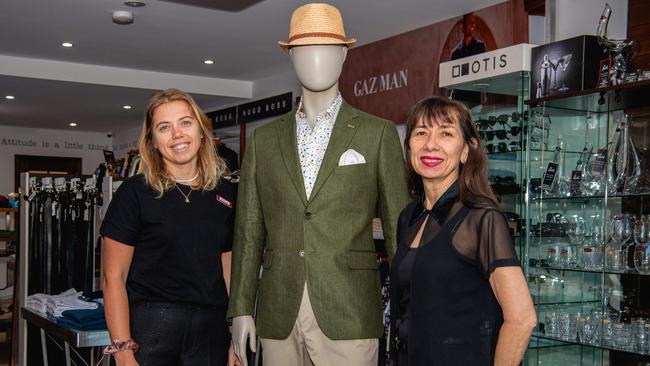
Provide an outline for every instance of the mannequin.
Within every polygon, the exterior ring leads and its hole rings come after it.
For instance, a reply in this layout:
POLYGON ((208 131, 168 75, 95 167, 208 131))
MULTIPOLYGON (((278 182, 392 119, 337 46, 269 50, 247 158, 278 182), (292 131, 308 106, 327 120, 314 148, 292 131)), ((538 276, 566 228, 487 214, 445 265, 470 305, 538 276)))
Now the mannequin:
MULTIPOLYGON (((309 126, 313 129, 316 123, 316 116, 326 110, 339 93, 338 82, 347 53, 347 47, 335 45, 309 45, 305 46, 299 46, 289 49, 289 54, 302 90, 302 103, 309 126)), ((252 316, 241 316, 233 318, 232 324, 232 335, 237 355, 242 361, 242 365, 246 366, 245 353, 246 340, 248 337, 251 350, 256 353, 256 335, 255 324, 252 316)))
POLYGON ((316 116, 320 113, 326 110, 339 93, 338 82, 347 53, 348 48, 345 46, 329 45, 311 45, 309 46, 299 46, 289 49, 289 54, 302 90, 302 100, 304 111, 310 126, 312 130, 316 122, 316 116))
POLYGON ((243 365, 247 366, 246 345, 256 352, 256 330, 262 338, 265 365, 328 365, 332 364, 377 365, 377 339, 382 333, 379 288, 371 221, 379 203, 391 256, 395 252, 394 229, 398 214, 409 200, 406 176, 398 135, 393 124, 356 110, 343 101, 338 90, 338 82, 351 40, 345 40, 339 11, 326 4, 307 4, 293 12, 289 42, 279 42, 288 52, 302 90, 302 97, 299 109, 253 131, 242 166, 233 255, 232 297, 228 316, 232 318, 232 331, 234 348, 243 365), (322 159, 305 160, 315 155, 311 145, 315 134, 320 137, 322 159), (327 26, 327 15, 341 28, 305 30, 305 24, 315 27, 327 26), (259 285, 257 328, 252 316, 252 306, 259 285), (257 284, 260 252, 264 256, 262 280, 257 284), (293 35, 295 29, 303 30, 303 34, 293 35), (338 37, 323 36, 337 33, 338 37), (354 164, 344 163, 351 159, 354 164))

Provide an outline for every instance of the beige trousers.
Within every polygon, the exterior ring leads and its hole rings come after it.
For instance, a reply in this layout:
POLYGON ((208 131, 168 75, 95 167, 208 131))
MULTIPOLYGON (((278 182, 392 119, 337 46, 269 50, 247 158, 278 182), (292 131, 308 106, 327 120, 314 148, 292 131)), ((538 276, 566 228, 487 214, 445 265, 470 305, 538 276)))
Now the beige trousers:
POLYGON ((261 338, 263 361, 264 366, 376 366, 378 362, 378 339, 331 340, 319 328, 310 303, 306 284, 305 283, 301 304, 295 324, 288 338, 283 340, 261 338))

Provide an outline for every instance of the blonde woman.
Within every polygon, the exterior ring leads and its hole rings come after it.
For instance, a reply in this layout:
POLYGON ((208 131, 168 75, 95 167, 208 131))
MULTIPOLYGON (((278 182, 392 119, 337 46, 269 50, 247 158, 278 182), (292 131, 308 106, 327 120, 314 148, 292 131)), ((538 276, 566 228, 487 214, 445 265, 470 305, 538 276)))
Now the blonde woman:
POLYGON ((176 89, 168 89, 154 95, 149 101, 139 142, 143 174, 125 180, 114 195, 102 224, 101 233, 105 240, 104 281, 105 312, 112 343, 105 351, 114 355, 118 366, 145 365, 221 366, 227 363, 228 338, 225 314, 228 301, 227 285, 230 274, 230 256, 235 192, 230 183, 220 179, 225 169, 225 162, 216 154, 211 137, 211 123, 189 95, 176 89))

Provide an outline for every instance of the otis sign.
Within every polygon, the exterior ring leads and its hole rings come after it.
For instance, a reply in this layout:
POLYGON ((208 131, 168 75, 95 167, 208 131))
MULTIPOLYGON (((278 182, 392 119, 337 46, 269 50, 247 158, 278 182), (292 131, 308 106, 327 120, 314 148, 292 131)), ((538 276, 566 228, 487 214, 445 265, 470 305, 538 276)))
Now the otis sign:
POLYGON ((526 71, 530 71, 531 48, 534 46, 530 44, 520 44, 468 57, 447 62, 440 64, 439 73, 439 87, 450 87, 455 85, 508 74, 515 72, 526 71))

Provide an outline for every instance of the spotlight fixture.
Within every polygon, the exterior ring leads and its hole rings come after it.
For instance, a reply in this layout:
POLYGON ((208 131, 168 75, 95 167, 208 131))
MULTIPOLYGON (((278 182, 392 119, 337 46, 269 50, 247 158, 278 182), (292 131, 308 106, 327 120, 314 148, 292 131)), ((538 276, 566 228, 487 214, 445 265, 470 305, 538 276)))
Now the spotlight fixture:
POLYGON ((10 100, 14 100, 15 98, 15 96, 11 95, 7 95, 6 94, 5 99, 10 100))
POLYGON ((130 105, 125 105, 124 104, 123 109, 128 110, 132 108, 130 105))
POLYGON ((144 2, 140 1, 127 1, 123 4, 129 7, 135 7, 133 8, 144 7, 146 4, 144 2))
POLYGON ((73 47, 73 43, 69 42, 64 42, 60 45, 66 48, 69 48, 73 47))
POLYGON ((123 10, 113 11, 112 18, 113 22, 117 24, 124 25, 132 24, 134 20, 134 16, 132 12, 123 10))
POLYGON ((214 60, 208 59, 207 59, 203 61, 204 63, 205 64, 210 65, 214 64, 214 60))
POLYGON ((69 125, 71 127, 76 127, 77 125, 78 124, 74 122, 70 122, 69 125))

